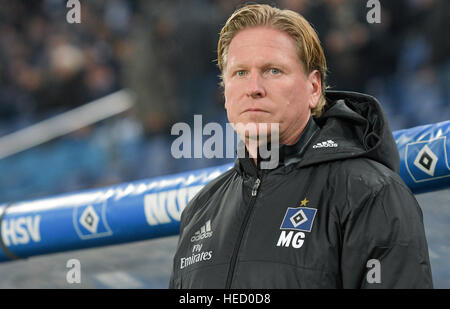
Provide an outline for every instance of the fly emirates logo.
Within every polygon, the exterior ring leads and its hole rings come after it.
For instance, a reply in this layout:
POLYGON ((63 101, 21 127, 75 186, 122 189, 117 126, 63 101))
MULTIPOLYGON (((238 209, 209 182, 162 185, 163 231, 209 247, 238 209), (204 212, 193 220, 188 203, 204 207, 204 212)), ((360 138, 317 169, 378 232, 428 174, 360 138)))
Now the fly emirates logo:
POLYGON ((180 258, 180 269, 184 269, 186 267, 202 261, 206 261, 211 259, 213 252, 211 251, 202 251, 203 243, 200 242, 203 240, 212 237, 213 232, 211 228, 211 220, 208 220, 205 224, 201 226, 199 230, 195 232, 191 238, 191 242, 194 243, 191 256, 180 258))

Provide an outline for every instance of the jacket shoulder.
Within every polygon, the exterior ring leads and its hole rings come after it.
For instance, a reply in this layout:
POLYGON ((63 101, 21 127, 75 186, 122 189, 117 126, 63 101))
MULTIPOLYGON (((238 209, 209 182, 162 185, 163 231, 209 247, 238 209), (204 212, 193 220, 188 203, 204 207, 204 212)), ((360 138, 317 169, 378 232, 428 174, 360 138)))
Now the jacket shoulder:
POLYGON ((342 167, 346 169, 348 174, 345 178, 345 186, 341 191, 345 192, 344 203, 344 207, 341 211, 343 221, 351 220, 359 220, 362 216, 373 217, 378 217, 378 228, 382 227, 381 222, 390 222, 394 225, 402 225, 405 230, 414 228, 407 226, 411 224, 414 226, 422 226, 423 215, 420 206, 411 190, 408 188, 399 175, 385 166, 375 161, 368 159, 355 159, 344 163, 342 167), (377 212, 379 216, 373 215, 377 212))
POLYGON ((181 222, 188 220, 194 214, 198 211, 201 206, 205 204, 218 189, 226 182, 233 177, 236 172, 234 168, 231 169, 218 176, 218 177, 212 180, 208 183, 191 199, 186 207, 183 211, 181 217, 181 222))
POLYGON ((409 216, 413 213, 417 214, 420 219, 423 216, 418 203, 410 189, 406 185, 398 174, 382 164, 376 161, 365 158, 357 158, 341 161, 335 168, 338 170, 334 177, 339 177, 333 182, 338 184, 339 188, 336 192, 342 192, 339 194, 340 206, 337 210, 341 215, 342 220, 364 212, 370 212, 375 208, 384 209, 385 213, 392 213, 396 217, 409 216))
POLYGON ((339 167, 340 173, 338 174, 344 175, 348 185, 360 185, 372 191, 378 191, 387 186, 396 186, 407 191, 412 194, 412 193, 401 178, 398 173, 397 173, 386 166, 374 160, 366 158, 354 158, 352 159, 344 160, 339 163, 339 167))

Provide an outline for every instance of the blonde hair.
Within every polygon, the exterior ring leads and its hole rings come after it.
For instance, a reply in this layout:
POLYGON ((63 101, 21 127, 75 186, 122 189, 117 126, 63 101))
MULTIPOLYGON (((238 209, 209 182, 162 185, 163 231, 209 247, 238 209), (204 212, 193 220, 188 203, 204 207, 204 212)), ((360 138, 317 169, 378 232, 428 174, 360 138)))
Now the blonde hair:
POLYGON ((235 35, 240 31, 247 28, 259 26, 269 26, 284 32, 288 34, 295 42, 299 59, 304 66, 307 75, 316 69, 320 73, 322 90, 321 96, 317 105, 312 111, 312 115, 318 117, 320 116, 326 103, 325 97, 326 81, 325 83, 327 67, 325 56, 316 32, 306 19, 299 14, 293 11, 285 9, 283 10, 263 4, 251 4, 243 7, 237 10, 231 15, 222 29, 219 38, 217 51, 218 55, 218 66, 221 72, 221 85, 224 86, 223 81, 223 75, 226 65, 228 49, 231 42, 235 35))

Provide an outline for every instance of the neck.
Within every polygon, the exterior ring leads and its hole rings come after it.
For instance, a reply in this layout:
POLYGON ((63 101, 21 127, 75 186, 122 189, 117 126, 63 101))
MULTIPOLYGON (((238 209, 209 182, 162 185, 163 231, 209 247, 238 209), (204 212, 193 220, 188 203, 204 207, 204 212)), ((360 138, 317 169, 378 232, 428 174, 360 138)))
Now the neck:
MULTIPOLYGON (((263 142, 258 138, 257 140, 246 137, 245 140, 245 144, 247 151, 249 154, 250 158, 252 158, 255 166, 258 166, 258 149, 266 144, 271 142, 270 138, 263 142)), ((294 145, 300 138, 304 132, 309 122, 309 117, 308 121, 301 126, 297 127, 294 132, 285 137, 280 136, 279 146, 284 145, 294 145)))
POLYGON ((292 145, 296 143, 299 139, 303 133, 305 129, 308 124, 310 117, 309 117, 302 125, 294 128, 290 134, 286 134, 286 136, 280 136, 280 144, 287 145, 292 145))
POLYGON ((251 139, 247 137, 246 139, 245 137, 245 145, 250 157, 252 158, 255 165, 256 167, 257 165, 258 151, 258 147, 264 146, 262 143, 261 145, 259 139, 257 140, 251 139))

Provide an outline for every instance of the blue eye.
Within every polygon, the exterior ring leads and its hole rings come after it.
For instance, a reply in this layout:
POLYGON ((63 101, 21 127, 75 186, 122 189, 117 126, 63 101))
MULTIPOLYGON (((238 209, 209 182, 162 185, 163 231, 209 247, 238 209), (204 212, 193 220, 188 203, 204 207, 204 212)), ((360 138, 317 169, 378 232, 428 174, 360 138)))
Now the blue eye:
POLYGON ((245 71, 243 70, 238 71, 236 72, 237 76, 242 77, 245 75, 245 71))
POLYGON ((280 73, 281 73, 279 69, 273 68, 271 68, 270 71, 271 74, 276 75, 280 73))

